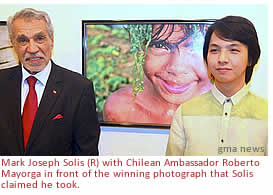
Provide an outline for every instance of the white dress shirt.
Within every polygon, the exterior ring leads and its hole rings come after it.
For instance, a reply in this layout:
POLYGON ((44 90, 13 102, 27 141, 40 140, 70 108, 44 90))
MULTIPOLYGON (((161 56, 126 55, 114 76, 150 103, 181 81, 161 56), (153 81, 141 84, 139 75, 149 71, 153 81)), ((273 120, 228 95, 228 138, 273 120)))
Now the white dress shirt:
POLYGON ((21 66, 22 70, 22 74, 21 91, 21 115, 23 112, 24 104, 29 90, 29 86, 27 82, 27 78, 30 76, 34 76, 37 80, 36 84, 35 85, 35 90, 37 94, 38 104, 38 108, 40 103, 40 102, 49 76, 51 69, 52 65, 50 60, 49 62, 45 68, 40 72, 39 72, 34 75, 33 75, 26 71, 23 67, 23 65, 21 66))

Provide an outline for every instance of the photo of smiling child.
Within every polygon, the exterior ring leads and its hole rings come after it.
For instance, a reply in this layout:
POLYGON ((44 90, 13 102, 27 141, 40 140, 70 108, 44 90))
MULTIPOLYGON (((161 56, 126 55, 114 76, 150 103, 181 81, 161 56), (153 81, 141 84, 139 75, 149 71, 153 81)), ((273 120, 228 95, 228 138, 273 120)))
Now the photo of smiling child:
MULTIPOLYGON (((143 81, 144 90, 139 93, 134 97, 133 94, 134 87, 130 85, 119 89, 110 95, 107 99, 105 103, 103 114, 105 121, 112 122, 138 123, 151 124, 170 124, 175 111, 180 104, 192 98, 208 91, 212 85, 207 75, 207 71, 202 59, 202 48, 208 24, 204 23, 183 23, 181 24, 153 24, 151 38, 147 46, 147 52, 142 67, 144 72, 143 81)), ((143 42, 143 47, 147 43, 143 42)), ((133 32, 130 37, 134 36, 133 32)))

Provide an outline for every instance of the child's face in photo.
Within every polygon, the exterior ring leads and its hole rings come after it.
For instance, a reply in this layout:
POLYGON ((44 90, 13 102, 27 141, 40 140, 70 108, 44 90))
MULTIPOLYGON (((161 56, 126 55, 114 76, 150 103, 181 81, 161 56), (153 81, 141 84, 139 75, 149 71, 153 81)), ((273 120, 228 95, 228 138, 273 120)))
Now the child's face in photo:
POLYGON ((248 63, 248 47, 244 44, 238 41, 230 40, 225 40, 219 37, 214 33, 213 33, 210 40, 207 59, 207 64, 209 72, 212 74, 215 80, 215 84, 230 84, 234 86, 239 85, 245 82, 245 78, 246 70, 248 63))
MULTIPOLYGON (((180 104, 193 97, 209 89, 211 85, 207 75, 206 69, 203 63, 200 51, 202 51, 202 47, 204 38, 201 32, 197 32, 195 35, 191 34, 187 34, 186 27, 182 25, 174 25, 172 26, 165 24, 162 30, 159 34, 157 40, 151 41, 143 68, 146 76, 151 82, 159 95, 168 102, 174 104, 180 104)), ((159 26, 154 26, 153 33, 158 30, 159 26)))

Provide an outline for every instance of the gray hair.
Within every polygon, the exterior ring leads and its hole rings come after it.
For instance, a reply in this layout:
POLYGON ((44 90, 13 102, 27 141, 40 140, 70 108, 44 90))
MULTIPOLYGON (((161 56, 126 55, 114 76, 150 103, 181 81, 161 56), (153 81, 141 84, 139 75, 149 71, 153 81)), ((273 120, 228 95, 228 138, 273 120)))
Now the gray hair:
POLYGON ((46 23, 46 27, 48 32, 51 39, 53 39, 54 35, 53 37, 54 31, 53 26, 51 20, 49 16, 46 12, 33 9, 34 8, 26 8, 21 10, 17 12, 16 12, 14 16, 10 16, 8 19, 7 26, 8 24, 8 31, 10 40, 12 41, 13 37, 13 23, 17 18, 32 19, 36 19, 40 20, 43 19, 46 23))

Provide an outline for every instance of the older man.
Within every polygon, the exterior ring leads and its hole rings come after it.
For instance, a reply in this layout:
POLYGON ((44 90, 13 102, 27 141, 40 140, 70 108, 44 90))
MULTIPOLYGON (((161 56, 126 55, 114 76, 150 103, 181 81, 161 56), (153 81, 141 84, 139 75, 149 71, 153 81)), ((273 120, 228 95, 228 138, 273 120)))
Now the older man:
POLYGON ((53 27, 50 18, 45 12, 27 8, 18 12, 8 20, 8 27, 10 39, 20 62, 20 66, 0 71, 0 106, 1 110, 0 115, 0 155, 98 155, 98 144, 100 129, 96 113, 95 100, 92 83, 80 75, 56 65, 51 59, 54 42, 53 27))

